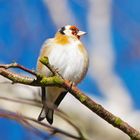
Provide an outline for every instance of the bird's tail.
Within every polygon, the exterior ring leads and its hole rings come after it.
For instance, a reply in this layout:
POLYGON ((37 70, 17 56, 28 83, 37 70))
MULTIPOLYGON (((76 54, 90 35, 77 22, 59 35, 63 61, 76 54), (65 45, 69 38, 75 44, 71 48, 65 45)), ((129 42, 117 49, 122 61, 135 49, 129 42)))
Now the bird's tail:
POLYGON ((63 89, 55 88, 57 89, 49 87, 48 89, 50 94, 49 97, 53 99, 50 103, 49 99, 48 101, 46 95, 46 91, 45 87, 42 87, 42 102, 43 106, 40 114, 38 118, 38 121, 41 121, 45 119, 45 117, 50 124, 54 123, 53 122, 53 119, 54 109, 57 108, 65 96, 67 92, 68 91, 63 91, 63 89), (54 95, 53 91, 54 93, 55 91, 55 97, 54 95))
POLYGON ((40 88, 42 89, 42 100, 43 106, 41 112, 38 117, 38 121, 41 121, 45 119, 46 118, 49 123, 52 124, 53 122, 53 115, 54 111, 53 108, 49 108, 46 103, 46 91, 45 87, 40 88))
POLYGON ((45 107, 43 106, 40 114, 38 118, 38 121, 41 121, 45 119, 46 118, 49 123, 52 124, 53 122, 53 116, 54 110, 50 108, 46 107, 48 106, 45 107))

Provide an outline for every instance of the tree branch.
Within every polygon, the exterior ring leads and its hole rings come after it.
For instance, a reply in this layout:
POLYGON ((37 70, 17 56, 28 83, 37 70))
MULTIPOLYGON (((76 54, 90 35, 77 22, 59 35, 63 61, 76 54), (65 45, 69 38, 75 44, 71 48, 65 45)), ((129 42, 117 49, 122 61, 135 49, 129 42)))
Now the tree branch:
POLYGON ((42 63, 50 69, 54 76, 50 77, 43 76, 39 74, 36 73, 36 79, 19 75, 8 70, 4 67, 0 67, 0 75, 1 75, 11 80, 15 83, 19 83, 28 85, 37 86, 53 86, 62 87, 69 91, 69 92, 83 104, 93 112, 95 113, 103 119, 114 126, 115 127, 119 129, 128 135, 128 136, 134 140, 140 140, 140 132, 135 129, 127 123, 120 118, 114 115, 108 111, 99 104, 94 101, 86 95, 75 86, 71 84, 71 82, 62 78, 58 72, 54 71, 53 67, 50 65, 47 57, 44 57, 40 59, 41 63, 42 63))

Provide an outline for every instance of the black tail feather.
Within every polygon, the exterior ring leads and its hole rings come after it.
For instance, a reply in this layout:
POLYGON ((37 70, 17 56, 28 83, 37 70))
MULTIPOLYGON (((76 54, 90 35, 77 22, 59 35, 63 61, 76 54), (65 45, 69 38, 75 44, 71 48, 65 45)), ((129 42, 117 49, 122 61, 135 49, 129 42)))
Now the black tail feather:
POLYGON ((41 121, 45 119, 45 117, 47 121, 51 124, 53 123, 53 116, 54 110, 53 109, 49 109, 47 106, 45 109, 43 106, 40 114, 38 117, 38 121, 41 121))
MULTIPOLYGON (((41 121, 45 119, 45 117, 47 121, 51 124, 53 123, 53 119, 54 109, 47 106, 46 101, 46 92, 45 87, 42 87, 42 102, 43 106, 41 112, 38 117, 38 121, 41 121)), ((65 91, 61 92, 61 93, 54 103, 55 107, 58 107, 61 102, 65 96, 67 92, 68 91, 65 91)))
POLYGON ((51 124, 53 123, 53 116, 54 110, 50 108, 49 109, 46 103, 46 91, 45 87, 43 87, 41 88, 42 92, 42 102, 43 106, 41 111, 38 117, 38 121, 41 121, 45 119, 45 117, 47 121, 51 124))
POLYGON ((47 122, 48 121, 51 125, 53 122, 53 118, 54 110, 52 109, 48 109, 48 111, 46 115, 47 122))
POLYGON ((43 106, 41 111, 38 117, 38 121, 40 121, 44 120, 45 116, 46 116, 44 106, 43 106))

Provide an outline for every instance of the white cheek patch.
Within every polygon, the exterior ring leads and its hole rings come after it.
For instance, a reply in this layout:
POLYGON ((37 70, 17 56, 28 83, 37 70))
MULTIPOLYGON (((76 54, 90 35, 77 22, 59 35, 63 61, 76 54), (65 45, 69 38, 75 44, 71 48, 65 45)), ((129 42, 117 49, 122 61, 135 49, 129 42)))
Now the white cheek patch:
POLYGON ((67 29, 65 30, 64 31, 65 35, 71 36, 72 35, 72 31, 67 29))

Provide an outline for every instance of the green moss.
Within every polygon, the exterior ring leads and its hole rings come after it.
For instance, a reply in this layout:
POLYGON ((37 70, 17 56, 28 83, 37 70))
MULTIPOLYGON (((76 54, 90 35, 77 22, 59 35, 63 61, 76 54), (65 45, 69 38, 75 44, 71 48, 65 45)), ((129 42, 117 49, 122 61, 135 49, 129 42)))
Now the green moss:
POLYGON ((46 77, 44 76, 41 81, 40 81, 42 85, 62 85, 64 81, 63 79, 57 76, 50 77, 46 77))
POLYGON ((82 102, 86 101, 87 97, 83 95, 80 95, 80 101, 82 102))
POLYGON ((49 61, 48 57, 44 57, 46 56, 40 58, 40 62, 44 64, 45 65, 46 65, 50 62, 49 61))
POLYGON ((98 112, 100 112, 102 108, 102 106, 98 104, 92 104, 90 105, 91 107, 92 108, 98 112))
POLYGON ((64 80, 60 77, 58 76, 54 76, 53 79, 54 84, 63 84, 64 80))
POLYGON ((115 122, 116 125, 121 125, 122 121, 119 117, 116 117, 115 122))

